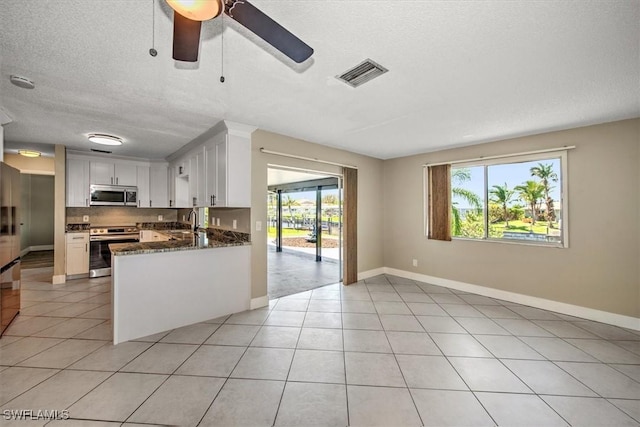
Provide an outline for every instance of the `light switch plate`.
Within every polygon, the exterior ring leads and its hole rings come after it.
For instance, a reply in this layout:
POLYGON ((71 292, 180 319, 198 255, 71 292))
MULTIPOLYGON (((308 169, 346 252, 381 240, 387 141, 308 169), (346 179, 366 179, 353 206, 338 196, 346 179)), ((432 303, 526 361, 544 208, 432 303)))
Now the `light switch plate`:
POLYGON ((83 215, 83 222, 89 222, 89 215, 83 215))
POLYGON ((262 222, 260 221, 256 221, 255 227, 256 231, 261 231, 262 229, 262 222))
POLYGON ((237 221, 238 220, 234 219, 232 224, 232 228, 235 229, 237 229, 237 221))
POLYGON ((158 220, 159 221, 163 221, 163 215, 159 215, 157 216, 158 220))
POLYGON ((216 226, 220 226, 220 218, 216 218, 216 226))

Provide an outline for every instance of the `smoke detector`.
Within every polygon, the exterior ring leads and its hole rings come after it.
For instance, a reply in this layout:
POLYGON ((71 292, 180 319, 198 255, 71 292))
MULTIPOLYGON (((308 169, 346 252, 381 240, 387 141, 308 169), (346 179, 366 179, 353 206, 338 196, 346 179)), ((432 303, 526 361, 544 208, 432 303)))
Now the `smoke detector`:
POLYGON ((367 59, 354 67, 335 77, 339 80, 355 88, 387 72, 389 70, 370 59, 367 59))
POLYGON ((31 89, 35 88, 35 85, 33 81, 25 77, 16 75, 10 75, 10 79, 11 83, 19 87, 27 89, 31 89))

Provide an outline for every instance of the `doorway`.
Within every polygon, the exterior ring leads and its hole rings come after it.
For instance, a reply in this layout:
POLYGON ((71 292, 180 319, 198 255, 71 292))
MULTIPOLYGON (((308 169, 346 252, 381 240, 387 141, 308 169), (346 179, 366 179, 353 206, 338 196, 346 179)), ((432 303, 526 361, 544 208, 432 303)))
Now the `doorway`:
POLYGON ((21 174, 21 206, 19 210, 20 224, 20 245, 22 261, 21 269, 53 267, 54 227, 54 175, 21 174))
POLYGON ((273 299, 331 284, 341 282, 342 276, 342 176, 312 171, 270 166, 268 170, 268 192, 267 196, 268 212, 268 297, 273 299))

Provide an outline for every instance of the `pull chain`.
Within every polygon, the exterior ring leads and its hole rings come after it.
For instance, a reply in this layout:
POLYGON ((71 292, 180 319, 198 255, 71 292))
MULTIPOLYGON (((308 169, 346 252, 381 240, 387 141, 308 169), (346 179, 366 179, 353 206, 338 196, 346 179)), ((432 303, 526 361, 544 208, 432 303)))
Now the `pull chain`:
POLYGON ((220 82, 223 83, 225 82, 224 71, 224 14, 222 14, 220 18, 221 18, 221 24, 222 28, 221 35, 221 71, 220 82))
POLYGON ((149 49, 149 54, 153 57, 157 56, 157 51, 155 48, 155 11, 154 0, 151 0, 152 8, 152 48, 149 49))

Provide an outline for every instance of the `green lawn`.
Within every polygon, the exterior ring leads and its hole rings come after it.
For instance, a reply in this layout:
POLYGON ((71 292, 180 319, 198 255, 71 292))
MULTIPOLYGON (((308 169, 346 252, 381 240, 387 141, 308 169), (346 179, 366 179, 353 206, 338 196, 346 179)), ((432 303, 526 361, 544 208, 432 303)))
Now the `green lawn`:
MULTIPOLYGON (((310 230, 300 229, 295 229, 283 228, 282 233, 283 237, 306 237, 310 234, 310 230)), ((268 237, 276 238, 276 227, 268 227, 268 237)))
POLYGON ((555 228, 548 227, 548 221, 537 221, 532 227, 530 223, 526 223, 523 221, 510 221, 507 229, 504 222, 500 222, 488 225, 489 227, 498 232, 502 232, 506 231, 516 233, 527 233, 531 232, 541 234, 547 234, 548 230, 553 235, 553 231, 557 231, 557 223, 555 228))

